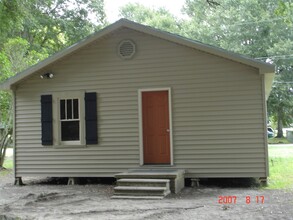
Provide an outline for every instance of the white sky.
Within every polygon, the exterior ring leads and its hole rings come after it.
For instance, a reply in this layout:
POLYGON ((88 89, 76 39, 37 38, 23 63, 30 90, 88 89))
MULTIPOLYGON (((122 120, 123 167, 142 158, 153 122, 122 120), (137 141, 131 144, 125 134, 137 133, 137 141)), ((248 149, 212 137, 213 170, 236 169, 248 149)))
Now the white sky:
POLYGON ((111 23, 112 23, 119 19, 119 8, 123 6, 128 3, 134 3, 136 2, 142 4, 146 6, 155 8, 164 7, 170 11, 173 14, 178 17, 182 17, 181 13, 181 9, 185 0, 104 0, 105 5, 105 9, 107 17, 107 20, 111 23))

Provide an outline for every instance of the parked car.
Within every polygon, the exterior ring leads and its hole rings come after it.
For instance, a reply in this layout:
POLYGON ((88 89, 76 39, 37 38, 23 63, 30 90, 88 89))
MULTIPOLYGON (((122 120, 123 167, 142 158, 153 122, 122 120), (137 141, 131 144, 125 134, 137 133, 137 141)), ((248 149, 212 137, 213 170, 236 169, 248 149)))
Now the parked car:
POLYGON ((273 138, 274 136, 274 130, 270 127, 268 127, 267 130, 268 138, 273 138))

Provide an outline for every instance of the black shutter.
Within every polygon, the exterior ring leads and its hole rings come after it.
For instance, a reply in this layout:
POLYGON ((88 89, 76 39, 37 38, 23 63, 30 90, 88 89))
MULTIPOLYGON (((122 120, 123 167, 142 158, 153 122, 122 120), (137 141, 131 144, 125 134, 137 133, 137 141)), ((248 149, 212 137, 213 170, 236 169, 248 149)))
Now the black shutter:
POLYGON ((41 98, 41 117, 42 135, 42 145, 53 145, 53 128, 52 109, 52 95, 42 95, 41 98))
POLYGON ((96 144, 98 143, 97 136, 97 96, 95 92, 91 92, 93 93, 85 93, 85 114, 86 134, 86 144, 88 145, 92 144, 96 144))

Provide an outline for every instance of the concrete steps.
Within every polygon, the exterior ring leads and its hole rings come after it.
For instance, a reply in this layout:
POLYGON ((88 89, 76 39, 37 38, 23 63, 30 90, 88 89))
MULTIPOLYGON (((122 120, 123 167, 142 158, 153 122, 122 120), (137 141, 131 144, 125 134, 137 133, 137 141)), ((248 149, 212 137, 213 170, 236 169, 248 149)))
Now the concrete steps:
POLYGON ((169 183, 171 182, 166 179, 118 179, 117 182, 117 186, 131 186, 135 184, 137 186, 144 186, 157 187, 155 186, 162 187, 166 187, 168 184, 168 189, 169 187, 169 183))
POLYGON ((117 185, 114 189, 114 195, 110 198, 117 199, 163 199, 166 195, 170 194, 170 180, 166 179, 123 179, 123 178, 117 180, 117 185))
POLYGON ((170 180, 169 185, 170 185, 170 189, 172 193, 176 193, 180 192, 183 187, 184 189, 184 177, 185 171, 180 169, 175 169, 153 168, 145 169, 147 168, 143 169, 133 169, 126 171, 128 172, 120 173, 116 174, 115 177, 117 180, 117 185, 121 185, 125 184, 132 185, 131 183, 131 179, 140 179, 140 182, 135 186, 145 185, 142 182, 143 179, 147 179, 148 183, 151 184, 151 180, 153 179, 158 180, 158 179, 163 180, 170 180), (128 183, 123 183, 118 181, 122 179, 126 179, 128 183))

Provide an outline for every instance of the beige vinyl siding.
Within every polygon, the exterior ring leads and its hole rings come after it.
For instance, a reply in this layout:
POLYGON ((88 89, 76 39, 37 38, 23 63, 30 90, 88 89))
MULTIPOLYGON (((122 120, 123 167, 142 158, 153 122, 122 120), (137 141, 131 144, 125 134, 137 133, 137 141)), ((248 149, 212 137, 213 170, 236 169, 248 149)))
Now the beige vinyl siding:
POLYGON ((16 90, 16 176, 112 176, 116 173, 139 167, 139 133, 138 90, 149 88, 171 88, 172 95, 171 100, 172 108, 174 168, 185 169, 188 177, 194 176, 201 177, 259 177, 266 176, 266 155, 264 127, 264 110, 262 88, 262 79, 257 69, 200 51, 189 48, 128 29, 122 29, 115 32, 106 38, 95 42, 54 64, 21 83, 16 90), (41 146, 41 137, 40 94, 52 94, 63 91, 97 92, 98 126, 98 145, 94 145, 75 147, 41 146), (116 53, 118 43, 125 39, 131 39, 136 43, 137 52, 132 60, 121 60, 116 53), (41 80, 39 76, 46 71, 54 72, 54 78, 50 80, 41 80))

